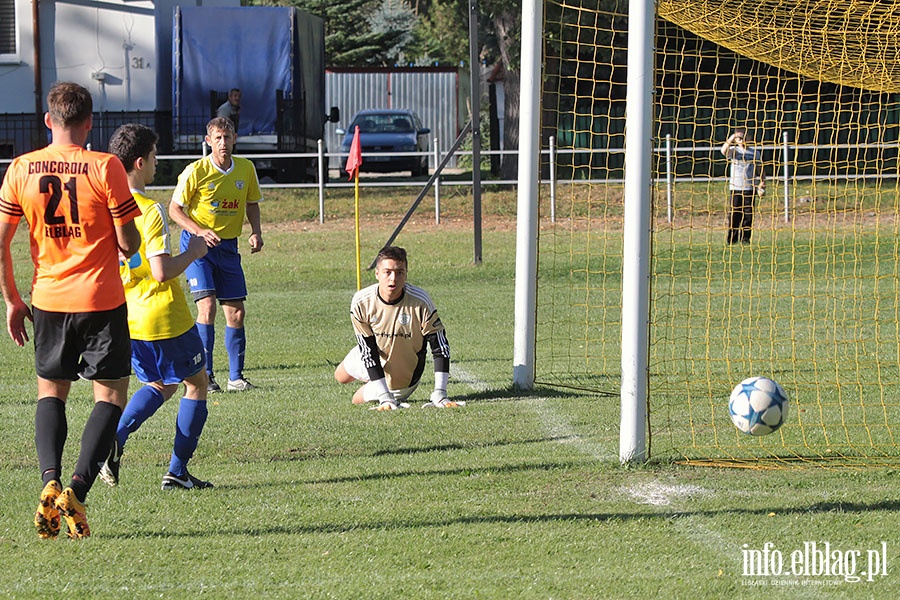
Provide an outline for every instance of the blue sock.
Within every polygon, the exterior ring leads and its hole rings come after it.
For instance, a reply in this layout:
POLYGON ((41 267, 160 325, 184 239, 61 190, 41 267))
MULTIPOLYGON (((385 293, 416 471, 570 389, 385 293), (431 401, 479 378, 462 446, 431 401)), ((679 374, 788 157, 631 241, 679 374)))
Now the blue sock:
POLYGON ((206 400, 194 400, 183 397, 180 402, 176 423, 176 431, 172 455, 170 463, 169 472, 179 477, 184 477, 187 472, 187 465, 197 447, 202 431, 208 415, 207 404, 206 400))
POLYGON ((245 328, 234 328, 226 326, 225 335, 225 343, 229 361, 229 379, 233 381, 243 377, 244 359, 245 355, 246 343, 245 328))
POLYGON ((196 323, 196 325, 204 347, 206 356, 206 369, 208 374, 213 373, 213 354, 215 339, 215 324, 206 324, 196 323))
POLYGON ((164 402, 164 398, 161 392, 155 388, 145 385, 136 391, 129 401, 119 420, 116 435, 120 448, 123 448, 130 434, 138 430, 141 425, 160 408, 164 402))

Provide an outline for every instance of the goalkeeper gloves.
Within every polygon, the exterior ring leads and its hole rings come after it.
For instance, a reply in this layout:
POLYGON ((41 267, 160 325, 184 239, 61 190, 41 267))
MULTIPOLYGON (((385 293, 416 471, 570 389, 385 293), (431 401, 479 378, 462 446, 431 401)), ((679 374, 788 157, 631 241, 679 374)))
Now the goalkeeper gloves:
POLYGON ((391 410, 395 410, 409 407, 409 404, 400 402, 389 392, 386 392, 379 395, 378 399, 379 405, 369 409, 371 410, 384 411, 391 410))
POLYGON ((449 400, 446 390, 442 389, 435 389, 430 396, 430 401, 422 406, 422 408, 427 408, 431 407, 440 408, 449 408, 453 407, 464 406, 466 402, 458 401, 453 401, 449 400))

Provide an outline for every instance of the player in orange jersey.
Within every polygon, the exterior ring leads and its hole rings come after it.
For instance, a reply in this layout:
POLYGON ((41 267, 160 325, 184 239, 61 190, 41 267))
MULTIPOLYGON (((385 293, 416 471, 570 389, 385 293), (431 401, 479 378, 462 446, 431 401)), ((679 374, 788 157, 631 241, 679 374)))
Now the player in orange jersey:
POLYGON ((0 188, 0 290, 6 303, 8 334, 19 347, 29 340, 25 320, 33 320, 38 399, 35 422, 35 442, 44 486, 34 521, 39 537, 52 539, 60 533, 60 515, 66 520, 69 538, 89 537, 84 501, 109 451, 127 398, 131 352, 124 291, 119 272, 119 254, 129 257, 140 249, 140 235, 133 219, 141 213, 131 194, 124 166, 115 156, 83 149, 92 126, 92 99, 88 90, 76 83, 55 83, 49 92, 44 120, 52 135, 51 145, 16 158, 10 165, 0 188), (81 448, 69 486, 61 489, 62 454, 67 434, 65 406, 72 382, 80 378, 92 381, 95 403, 81 438, 81 448), (11 243, 21 218, 27 219, 35 273, 31 293, 32 309, 22 299, 15 284, 11 243))

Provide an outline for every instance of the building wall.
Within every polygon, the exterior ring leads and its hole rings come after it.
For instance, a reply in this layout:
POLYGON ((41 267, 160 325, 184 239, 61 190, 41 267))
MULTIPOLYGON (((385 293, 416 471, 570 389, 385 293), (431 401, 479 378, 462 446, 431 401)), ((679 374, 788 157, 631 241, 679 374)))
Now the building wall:
MULTIPOLYGON (((94 96, 96 111, 151 111, 171 108, 171 52, 172 10, 175 5, 240 6, 240 0, 112 0, 100 3, 89 0, 40 2, 39 16, 41 45, 40 52, 42 96, 55 81, 74 81, 87 87, 94 96)), ((31 0, 16 0, 17 52, 15 56, 0 60, 0 110, 4 113, 31 113, 35 111, 34 40, 31 0)))
POLYGON ((33 91, 34 83, 30 62, 33 55, 33 38, 31 0, 15 0, 15 15, 17 31, 17 52, 13 54, 4 54, 0 64, 0 80, 4 81, 0 89, 0 102, 3 112, 33 112, 35 108, 35 103, 33 91), (28 62, 23 68, 23 60, 28 62))

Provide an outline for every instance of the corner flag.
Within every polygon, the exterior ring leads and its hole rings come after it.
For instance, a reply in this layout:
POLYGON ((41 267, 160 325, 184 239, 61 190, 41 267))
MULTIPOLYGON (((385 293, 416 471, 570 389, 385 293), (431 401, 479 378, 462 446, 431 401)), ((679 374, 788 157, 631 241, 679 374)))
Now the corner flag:
POLYGON ((349 176, 349 180, 355 181, 354 190, 355 235, 356 249, 357 279, 357 290, 361 289, 361 260, 360 237, 359 212, 359 168, 362 163, 362 158, 359 126, 356 125, 354 135, 345 169, 349 176))
POLYGON ((345 169, 349 176, 348 180, 353 180, 354 176, 358 170, 362 163, 362 158, 359 126, 356 125, 354 135, 345 169))

